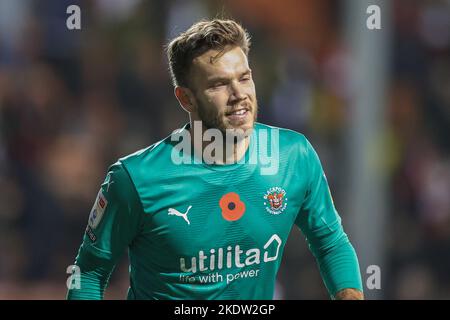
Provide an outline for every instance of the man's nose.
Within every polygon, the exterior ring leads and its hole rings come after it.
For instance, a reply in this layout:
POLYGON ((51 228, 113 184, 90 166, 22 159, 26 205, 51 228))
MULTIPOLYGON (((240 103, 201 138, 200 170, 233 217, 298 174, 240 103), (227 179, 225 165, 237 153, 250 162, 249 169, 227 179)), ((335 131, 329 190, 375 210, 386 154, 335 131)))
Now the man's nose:
POLYGON ((238 100, 236 101, 244 100, 246 96, 245 95, 243 89, 238 81, 233 81, 231 84, 231 95, 230 100, 234 101, 238 100))

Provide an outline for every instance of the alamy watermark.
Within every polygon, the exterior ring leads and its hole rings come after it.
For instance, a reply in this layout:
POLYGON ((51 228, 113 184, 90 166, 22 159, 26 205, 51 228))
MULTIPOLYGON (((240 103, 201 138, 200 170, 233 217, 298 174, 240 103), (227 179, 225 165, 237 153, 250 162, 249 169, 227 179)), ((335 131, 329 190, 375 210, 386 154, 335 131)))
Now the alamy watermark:
POLYGON ((377 5, 371 5, 367 7, 366 12, 366 13, 371 15, 366 19, 366 25, 369 30, 373 30, 377 29, 377 30, 381 29, 381 10, 379 6, 377 5))
POLYGON ((366 286, 369 290, 373 290, 375 289, 380 290, 381 288, 381 268, 377 265, 369 265, 366 270, 366 274, 368 274, 369 275, 366 281, 366 286))
POLYGON ((72 30, 81 30, 81 10, 79 6, 77 5, 69 5, 66 10, 66 13, 70 15, 66 18, 66 25, 67 29, 72 30))
POLYGON ((71 275, 67 278, 66 285, 69 290, 72 289, 81 289, 81 281, 80 270, 79 266, 73 265, 69 265, 66 270, 66 273, 71 275))
MULTIPOLYGON (((66 20, 66 25, 67 29, 72 30, 81 30, 81 8, 77 5, 69 5, 66 10, 66 13, 69 15, 66 20)), ((377 30, 381 29, 381 8, 377 5, 369 5, 366 10, 366 13, 370 15, 366 18, 366 27, 370 30, 377 30)))
POLYGON ((240 164, 247 163, 251 165, 259 165, 261 175, 274 175, 278 173, 280 157, 279 156, 279 128, 273 128, 266 129, 262 128, 256 131, 249 129, 245 131, 240 129, 227 129, 225 133, 218 129, 214 128, 207 129, 203 132, 202 121, 194 121, 193 130, 193 137, 188 130, 180 129, 174 131, 171 136, 171 142, 179 142, 172 150, 171 159, 174 164, 199 164, 203 163, 210 164, 226 164, 235 163, 240 164), (249 139, 248 152, 248 156, 245 156, 247 146, 242 139, 249 139), (236 159, 236 155, 240 155, 239 159, 236 159))

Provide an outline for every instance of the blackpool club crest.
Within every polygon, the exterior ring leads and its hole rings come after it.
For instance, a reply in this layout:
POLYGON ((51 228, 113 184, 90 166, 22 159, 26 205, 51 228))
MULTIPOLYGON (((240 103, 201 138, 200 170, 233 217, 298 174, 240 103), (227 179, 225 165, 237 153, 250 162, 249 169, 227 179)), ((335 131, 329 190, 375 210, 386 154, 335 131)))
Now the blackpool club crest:
POLYGON ((268 190, 267 191, 264 196, 264 203, 266 211, 272 214, 277 215, 283 212, 285 209, 287 205, 288 198, 286 196, 286 191, 283 189, 279 187, 273 187, 268 190))

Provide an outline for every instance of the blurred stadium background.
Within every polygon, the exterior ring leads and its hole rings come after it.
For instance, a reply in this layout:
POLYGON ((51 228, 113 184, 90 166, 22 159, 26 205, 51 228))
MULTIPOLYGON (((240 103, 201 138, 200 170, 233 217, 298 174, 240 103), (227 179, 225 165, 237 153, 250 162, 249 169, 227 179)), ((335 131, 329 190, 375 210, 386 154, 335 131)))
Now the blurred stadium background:
MULTIPOLYGON (((177 0, 166 1, 116 0, 66 1, 0 0, 0 299, 65 299, 66 268, 74 261, 93 202, 107 169, 117 158, 154 143, 189 120, 175 100, 162 47, 167 40, 200 18, 221 15, 235 18, 247 28, 253 37, 250 62, 254 72, 260 108, 259 121, 300 131, 310 139, 321 157, 344 226, 359 254, 364 284, 368 278, 367 267, 374 264, 381 268, 381 290, 365 290, 367 297, 375 299, 450 299, 450 0, 341 1, 327 0, 247 0, 211 1, 177 0), (66 7, 77 3, 81 9, 81 31, 69 31, 66 27, 66 7), (381 8, 381 30, 369 31, 366 27, 366 7, 377 3, 381 8)), ((314 260, 298 230, 294 230, 288 242, 278 279, 277 299, 328 299, 314 260)), ((106 299, 124 299, 128 285, 126 253, 117 267, 106 294, 106 299)))

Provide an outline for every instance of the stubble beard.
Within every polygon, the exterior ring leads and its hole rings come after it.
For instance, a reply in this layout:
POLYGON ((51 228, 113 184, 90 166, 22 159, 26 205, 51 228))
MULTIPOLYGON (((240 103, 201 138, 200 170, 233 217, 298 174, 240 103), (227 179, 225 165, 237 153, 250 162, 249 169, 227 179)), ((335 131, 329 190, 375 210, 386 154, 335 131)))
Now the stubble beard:
MULTIPOLYGON (((212 128, 220 130, 224 135, 224 139, 228 131, 235 132, 239 130, 245 132, 249 131, 252 131, 254 127, 257 120, 258 108, 258 104, 256 98, 254 104, 250 106, 253 118, 252 128, 242 129, 239 127, 235 127, 229 124, 227 125, 225 122, 225 117, 224 113, 213 110, 209 110, 197 99, 198 110, 198 114, 201 121, 203 125, 207 130, 212 128)), ((243 138, 247 136, 248 135, 244 135, 243 138)))

